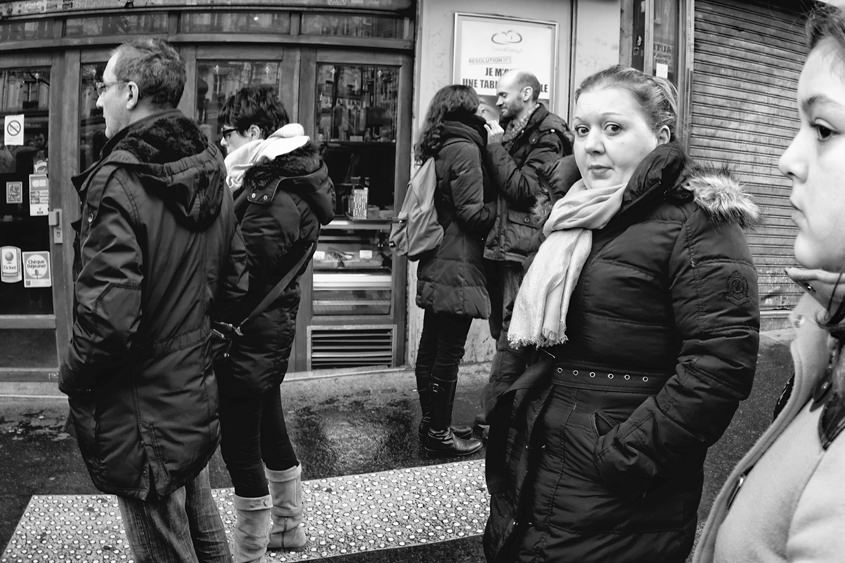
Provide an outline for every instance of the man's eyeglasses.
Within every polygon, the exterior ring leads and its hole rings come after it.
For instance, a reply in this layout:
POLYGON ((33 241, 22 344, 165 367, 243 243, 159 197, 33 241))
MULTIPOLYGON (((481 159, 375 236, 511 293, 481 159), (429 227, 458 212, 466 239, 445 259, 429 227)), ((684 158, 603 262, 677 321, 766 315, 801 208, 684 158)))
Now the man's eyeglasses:
POLYGON ((237 131, 237 129, 235 128, 229 127, 225 127, 221 129, 220 134, 221 138, 227 140, 228 142, 228 137, 233 133, 237 131))
POLYGON ((97 81, 95 84, 95 88, 98 96, 102 96, 108 89, 115 85, 128 82, 129 81, 123 80, 119 80, 112 82, 107 82, 97 81))

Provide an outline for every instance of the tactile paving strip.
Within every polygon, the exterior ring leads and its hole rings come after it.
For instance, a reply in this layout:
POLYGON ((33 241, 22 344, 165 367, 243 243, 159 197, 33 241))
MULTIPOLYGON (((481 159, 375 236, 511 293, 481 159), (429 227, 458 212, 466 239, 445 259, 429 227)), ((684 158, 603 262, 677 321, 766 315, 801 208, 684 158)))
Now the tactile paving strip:
MULTIPOLYGON (((302 552, 268 552, 267 562, 286 562, 310 560, 452 540, 481 534, 489 511, 483 472, 483 459, 382 472, 303 481, 307 546, 302 552)), ((103 563, 132 561, 115 498, 107 495, 54 495, 50 496, 33 496, 6 549, 0 559, 0 563, 49 562, 54 563, 103 563)), ((218 489, 213 492, 230 541, 235 518, 232 502, 232 489, 218 489)))

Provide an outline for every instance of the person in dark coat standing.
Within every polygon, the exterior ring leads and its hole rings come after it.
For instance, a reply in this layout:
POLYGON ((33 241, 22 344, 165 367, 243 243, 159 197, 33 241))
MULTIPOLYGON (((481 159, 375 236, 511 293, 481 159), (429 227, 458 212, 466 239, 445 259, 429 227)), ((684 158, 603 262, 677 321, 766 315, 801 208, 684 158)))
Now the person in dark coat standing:
POLYGON ((450 85, 440 89, 432 99, 416 149, 418 163, 434 157, 437 181, 435 204, 439 221, 444 229, 444 239, 438 247, 419 261, 416 304, 425 310, 423 328, 418 349, 415 371, 422 412, 420 435, 423 447, 430 453, 445 456, 468 455, 481 450, 481 442, 472 438, 470 428, 456 435, 450 424, 458 371, 472 319, 489 317, 490 309, 483 260, 484 237, 494 220, 496 205, 494 192, 487 181, 482 159, 486 138, 483 118, 476 114, 480 102, 472 87, 450 85))
POLYGON ((526 71, 510 70, 503 75, 497 85, 497 106, 501 115, 501 125, 495 121, 488 121, 488 140, 484 156, 491 180, 498 194, 498 204, 495 222, 487 237, 484 252, 492 309, 489 321, 491 335, 496 341, 496 350, 491 366, 491 372, 481 400, 484 412, 475 419, 482 432, 486 430, 486 413, 492 408, 497 396, 507 389, 514 376, 524 369, 524 358, 509 345, 507 338, 510 310, 524 273, 524 260, 539 247, 538 233, 551 208, 551 198, 541 178, 541 171, 561 157, 572 153, 569 129, 560 117, 550 112, 539 100, 541 86, 536 76, 526 71))
POLYGON ((209 142, 193 121, 176 109, 185 83, 185 68, 176 50, 159 39, 146 39, 124 44, 113 51, 98 87, 97 106, 103 109, 108 140, 100 160, 73 179, 82 203, 81 221, 75 223, 75 308, 71 340, 59 374, 59 388, 67 394, 78 445, 96 487, 116 496, 134 560, 146 563, 231 561, 223 525, 211 495, 206 465, 219 443, 218 390, 212 366, 210 312, 226 317, 224 304, 234 310, 246 291, 246 256, 233 211, 233 200, 224 183, 225 171, 221 152, 209 142))
MULTIPOLYGON (((581 563, 683 563, 693 545, 706 451, 725 431, 738 405, 750 392, 757 359, 759 318, 756 272, 742 229, 756 221, 759 211, 735 180, 721 170, 695 168, 675 141, 676 107, 674 87, 666 81, 627 67, 613 66, 587 78, 577 92, 573 122, 575 162, 583 177, 572 186, 558 189, 566 195, 556 203, 543 229, 547 236, 527 272, 515 302, 508 337, 514 346, 529 346, 533 357, 527 368, 499 400, 492 415, 486 469, 491 508, 484 536, 485 554, 489 562, 577 561, 581 563)), ((565 157, 551 180, 573 177, 565 157)))
MULTIPOLYGON (((267 549, 300 549, 306 544, 301 497, 301 468, 286 428, 279 387, 285 376, 295 334, 296 317, 300 301, 298 278, 302 271, 267 309, 243 327, 243 337, 235 339, 229 355, 217 371, 221 389, 222 454, 233 483, 237 521, 234 533, 236 562, 260 561, 267 549)), ((244 317, 250 313, 306 253, 312 253, 323 226, 334 218, 334 188, 318 149, 298 123, 288 123, 288 114, 272 88, 248 86, 229 98, 218 115, 223 145, 226 149, 227 182, 235 198, 235 210, 247 247, 250 290, 242 310, 244 317)))

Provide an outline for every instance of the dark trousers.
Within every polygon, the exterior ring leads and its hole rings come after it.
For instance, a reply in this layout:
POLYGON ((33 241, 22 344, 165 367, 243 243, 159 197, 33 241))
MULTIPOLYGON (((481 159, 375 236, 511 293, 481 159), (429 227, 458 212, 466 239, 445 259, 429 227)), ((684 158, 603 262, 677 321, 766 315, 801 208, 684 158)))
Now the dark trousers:
POLYGON ((448 313, 436 313, 426 310, 424 314, 423 328, 418 349, 415 370, 418 379, 429 379, 433 376, 443 381, 448 381, 452 382, 457 380, 458 367, 464 354, 464 349, 472 318, 448 313))
POLYGON ((491 364, 491 372, 482 394, 481 403, 485 419, 497 400, 524 371, 526 364, 524 351, 511 347, 507 337, 513 307, 524 273, 522 265, 514 262, 494 261, 486 261, 487 287, 491 302, 491 314, 489 318, 490 335, 496 340, 496 351, 491 364))
POLYGON ((288 435, 278 385, 272 387, 258 396, 246 398, 231 398, 221 395, 220 404, 221 430, 221 452, 231 478, 237 496, 252 498, 268 495, 269 491, 263 465, 272 470, 283 470, 298 465, 298 460, 288 435))

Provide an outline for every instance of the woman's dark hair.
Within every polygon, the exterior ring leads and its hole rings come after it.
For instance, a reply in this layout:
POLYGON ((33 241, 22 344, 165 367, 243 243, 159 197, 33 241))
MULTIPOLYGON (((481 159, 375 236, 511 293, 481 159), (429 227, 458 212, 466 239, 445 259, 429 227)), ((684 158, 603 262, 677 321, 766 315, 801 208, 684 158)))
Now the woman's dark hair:
POLYGON ((419 141, 415 147, 415 159, 419 164, 432 156, 439 150, 441 144, 440 135, 440 124, 445 120, 465 120, 475 115, 479 105, 479 99, 474 89, 468 86, 454 84, 443 87, 436 92, 429 106, 427 114, 420 133, 419 141))
POLYGON ((653 130, 658 131, 664 126, 668 127, 670 134, 670 140, 675 140, 676 134, 678 106, 677 101, 677 91, 674 85, 666 79, 651 76, 633 68, 620 65, 614 65, 590 76, 585 79, 575 93, 576 102, 582 93, 600 88, 611 87, 617 87, 629 91, 637 101, 653 130))
POLYGON ((281 127, 289 123, 289 118, 283 104, 279 99, 273 87, 265 86, 251 86, 243 88, 229 98, 222 107, 217 117, 218 125, 232 124, 242 135, 253 123, 260 128, 263 138, 267 137, 281 127))
POLYGON ((830 4, 824 3, 817 3, 816 7, 808 14, 805 27, 808 45, 810 49, 815 48, 823 39, 830 38, 835 40, 839 48, 841 57, 845 60, 845 16, 839 8, 830 4))

